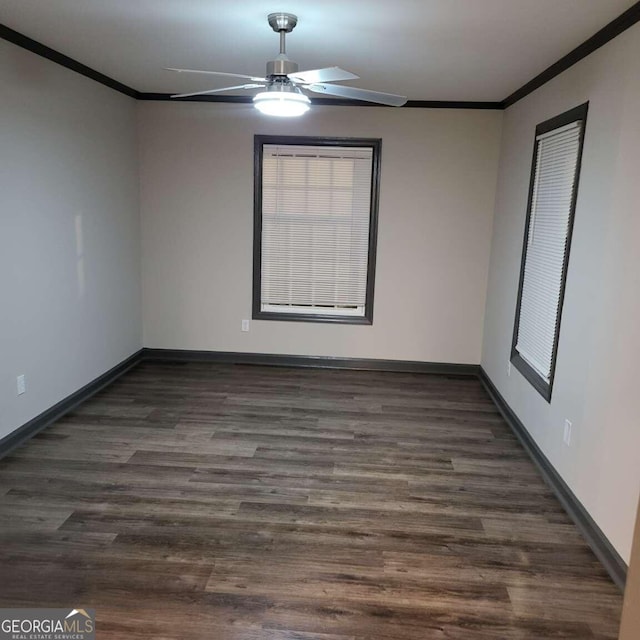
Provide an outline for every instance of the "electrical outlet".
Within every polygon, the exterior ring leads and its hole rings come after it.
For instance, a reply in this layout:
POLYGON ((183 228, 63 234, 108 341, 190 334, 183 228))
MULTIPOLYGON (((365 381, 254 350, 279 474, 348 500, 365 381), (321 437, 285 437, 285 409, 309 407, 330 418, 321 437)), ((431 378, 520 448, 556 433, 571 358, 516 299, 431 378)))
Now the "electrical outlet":
POLYGON ((567 419, 565 419, 564 428, 564 434, 563 438, 564 442, 567 446, 570 446, 571 442, 572 428, 572 422, 567 419))
POLYGON ((26 386, 25 375, 23 374, 18 376, 17 377, 17 394, 20 395, 25 393, 26 391, 26 386))
POLYGON ((250 328, 250 321, 247 319, 243 319, 241 324, 241 328, 242 332, 249 332, 250 328))
POLYGON ((510 377, 511 375, 511 361, 509 361, 507 367, 507 376, 510 377))

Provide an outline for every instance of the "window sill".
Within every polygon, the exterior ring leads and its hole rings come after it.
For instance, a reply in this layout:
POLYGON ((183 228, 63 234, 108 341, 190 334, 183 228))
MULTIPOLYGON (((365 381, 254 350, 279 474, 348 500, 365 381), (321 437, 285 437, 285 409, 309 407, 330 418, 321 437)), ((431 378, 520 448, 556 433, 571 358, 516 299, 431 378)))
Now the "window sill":
POLYGON ((511 362, 514 366, 523 376, 543 397, 549 404, 551 400, 552 385, 553 381, 548 382, 520 356, 520 354, 514 349, 511 355, 511 362))
POLYGON ((259 311, 254 311, 252 317, 255 320, 286 321, 343 324, 372 325, 372 318, 364 316, 351 316, 347 315, 343 316, 331 314, 308 314, 259 311))

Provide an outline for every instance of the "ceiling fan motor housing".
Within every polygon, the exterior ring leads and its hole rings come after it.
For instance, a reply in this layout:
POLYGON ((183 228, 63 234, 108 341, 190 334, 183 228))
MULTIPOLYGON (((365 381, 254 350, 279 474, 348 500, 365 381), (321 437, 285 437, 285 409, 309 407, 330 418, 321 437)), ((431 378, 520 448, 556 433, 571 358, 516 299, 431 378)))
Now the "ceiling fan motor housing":
POLYGON ((266 69, 266 77, 275 76, 285 76, 297 72, 299 68, 298 64, 292 61, 285 54, 281 54, 275 59, 267 62, 266 69))

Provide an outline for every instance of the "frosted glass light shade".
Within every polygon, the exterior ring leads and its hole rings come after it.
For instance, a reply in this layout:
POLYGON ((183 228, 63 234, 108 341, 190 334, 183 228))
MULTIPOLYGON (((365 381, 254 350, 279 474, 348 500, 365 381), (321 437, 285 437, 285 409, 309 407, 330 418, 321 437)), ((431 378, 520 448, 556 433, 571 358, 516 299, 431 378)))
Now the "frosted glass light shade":
POLYGON ((273 91, 265 91, 257 94, 253 99, 255 107, 262 113, 273 116, 284 117, 293 117, 300 116, 309 110, 310 101, 308 97, 301 93, 273 91))

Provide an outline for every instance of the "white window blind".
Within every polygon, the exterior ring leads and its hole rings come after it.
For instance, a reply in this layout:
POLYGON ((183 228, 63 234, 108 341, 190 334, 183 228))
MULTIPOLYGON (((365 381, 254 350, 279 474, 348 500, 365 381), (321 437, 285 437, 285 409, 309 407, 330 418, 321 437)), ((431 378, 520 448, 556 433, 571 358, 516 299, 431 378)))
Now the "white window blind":
POLYGON ((516 348, 519 354, 546 382, 550 380, 560 308, 560 300, 564 269, 579 153, 582 122, 578 121, 538 136, 536 140, 537 150, 521 296, 516 348))
POLYGON ((372 148, 264 144, 263 149, 262 192, 262 220, 261 309, 268 311, 364 316, 366 298, 373 153, 372 148))

